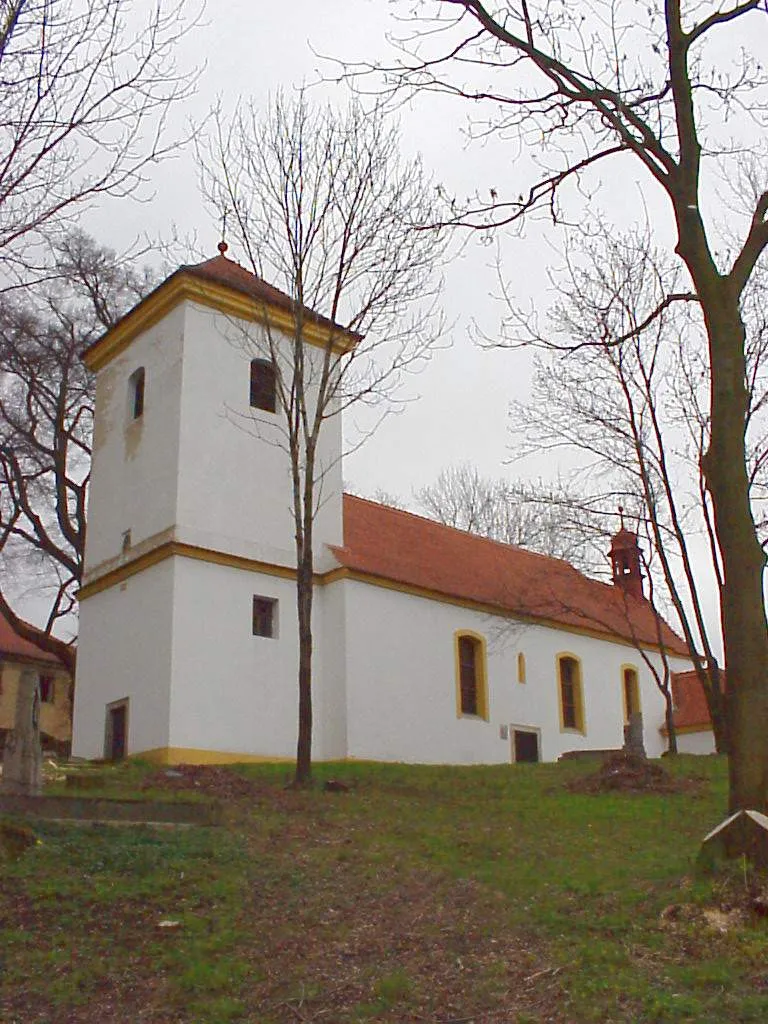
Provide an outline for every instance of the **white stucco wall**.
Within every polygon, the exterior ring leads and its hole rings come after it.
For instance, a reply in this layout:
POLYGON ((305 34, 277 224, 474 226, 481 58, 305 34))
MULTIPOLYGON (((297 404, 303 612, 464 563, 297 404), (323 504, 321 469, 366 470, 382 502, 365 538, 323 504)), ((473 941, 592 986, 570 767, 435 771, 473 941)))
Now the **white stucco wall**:
POLYGON ((347 676, 347 618, 346 603, 347 591, 344 586, 335 584, 316 588, 313 620, 316 635, 315 656, 317 670, 313 684, 314 719, 315 723, 313 743, 316 757, 331 760, 346 758, 348 745, 346 680, 347 676))
MULTIPOLYGON (((298 640, 295 581, 184 558, 174 558, 173 661, 169 747, 271 758, 294 758, 296 750, 298 723, 298 640), (252 635, 252 597, 256 595, 278 600, 278 636, 271 638, 252 635)), ((323 587, 315 589, 313 662, 314 756, 320 760, 345 757, 345 710, 343 700, 343 674, 336 670, 339 655, 343 662, 342 624, 338 607, 325 615, 323 587), (326 660, 329 636, 331 652, 326 660)))
POLYGON ((182 374, 182 344, 184 329, 184 307, 179 306, 140 336, 97 375, 92 471, 89 496, 86 570, 120 556, 123 532, 130 529, 132 546, 173 526, 176 516, 176 491, 182 374), (129 377, 142 365, 145 369, 145 395, 143 416, 133 420, 129 411, 129 377))
POLYGON ((538 728, 541 732, 540 757, 551 762, 570 749, 619 748, 623 742, 623 665, 637 668, 648 755, 659 756, 664 748, 659 728, 663 721, 663 701, 646 665, 632 647, 535 625, 501 624, 485 614, 359 582, 345 581, 339 584, 347 590, 347 658, 348 752, 351 757, 433 763, 503 763, 511 760, 511 739, 501 739, 501 727, 538 728), (486 637, 488 658, 489 721, 456 715, 455 631, 467 629, 486 637), (586 733, 560 729, 556 655, 567 652, 581 659, 586 733), (526 655, 526 683, 517 682, 517 654, 526 655))
MULTIPOLYGON (((186 306, 177 521, 181 538, 201 546, 240 554, 269 563, 295 565, 290 459, 285 447, 284 418, 279 409, 275 414, 250 408, 250 360, 265 355, 262 326, 233 320, 189 302, 186 306)), ((323 422, 319 450, 319 476, 325 475, 322 490, 323 501, 315 520, 315 547, 319 562, 329 559, 323 544, 341 544, 341 423, 338 415, 323 422)), ((322 353, 309 344, 306 348, 308 368, 316 366, 322 353)))
POLYGON ((81 603, 73 731, 73 754, 80 757, 99 758, 104 756, 106 704, 128 697, 129 701, 128 722, 128 754, 167 746, 169 734, 173 588, 173 563, 168 559, 81 603))
POLYGON ((677 738, 678 752, 682 754, 707 755, 716 753, 714 735, 711 729, 696 732, 686 733, 678 733, 677 738))
POLYGON ((174 558, 175 578, 173 601, 173 679, 171 691, 170 746, 272 757, 288 757, 295 753, 297 721, 297 655, 294 586, 293 581, 183 558, 174 558), (278 600, 278 635, 274 638, 252 636, 252 597, 256 595, 278 600))

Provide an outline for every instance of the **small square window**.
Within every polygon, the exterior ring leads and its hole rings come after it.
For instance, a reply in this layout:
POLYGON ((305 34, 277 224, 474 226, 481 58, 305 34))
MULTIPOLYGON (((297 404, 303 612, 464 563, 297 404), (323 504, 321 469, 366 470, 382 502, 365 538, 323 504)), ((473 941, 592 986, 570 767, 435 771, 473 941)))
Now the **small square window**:
POLYGON ((39 687, 40 699, 42 703, 54 703, 54 696, 55 692, 54 681, 54 677, 50 675, 39 675, 39 687))
POLYGON ((277 600, 260 596, 254 596, 252 612, 252 631, 254 636, 259 636, 273 638, 277 636, 277 600))

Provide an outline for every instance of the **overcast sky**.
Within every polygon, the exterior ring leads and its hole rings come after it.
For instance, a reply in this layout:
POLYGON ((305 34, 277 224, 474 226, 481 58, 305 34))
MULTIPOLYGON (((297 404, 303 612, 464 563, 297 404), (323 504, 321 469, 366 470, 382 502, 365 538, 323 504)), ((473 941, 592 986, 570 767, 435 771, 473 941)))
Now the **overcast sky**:
MULTIPOLYGON (((504 309, 499 301, 495 265, 499 246, 505 278, 517 300, 544 309, 549 301, 547 270, 557 260, 558 230, 532 225, 523 237, 471 238, 448 268, 443 303, 447 321, 451 324, 450 346, 436 352, 427 369, 407 382, 405 410, 385 421, 370 441, 345 462, 346 485, 369 496, 379 490, 408 500, 414 488, 434 480, 442 468, 461 462, 475 463, 483 474, 555 478, 562 467, 550 456, 545 462, 509 466, 508 407, 511 398, 526 398, 531 376, 531 353, 482 349, 472 339, 473 325, 488 336, 495 336, 504 309)), ((273 91, 333 77, 335 67, 320 55, 373 60, 392 57, 386 34, 403 30, 394 20, 394 11, 406 11, 409 5, 378 0, 295 0, 289 5, 255 3, 251 0, 230 0, 226 3, 209 3, 204 23, 187 37, 179 54, 180 64, 203 66, 195 98, 174 114, 179 127, 184 117, 199 125, 215 102, 230 110, 241 96, 265 105, 273 91)), ((509 197, 528 190, 530 161, 513 140, 467 144, 465 129, 469 109, 458 100, 424 95, 399 112, 405 151, 422 153, 425 163, 450 194, 489 194, 492 188, 509 197)), ((200 198, 194 150, 191 146, 157 168, 151 199, 142 205, 113 202, 90 214, 84 224, 99 240, 119 248, 130 243, 139 230, 167 239, 174 233, 197 242, 179 250, 179 263, 215 255, 221 231, 200 198)), ((598 202, 620 223, 629 224, 646 205, 651 217, 663 201, 646 186, 640 196, 641 169, 625 164, 603 180, 598 202)), ((318 86, 318 96, 342 104, 348 99, 347 86, 327 83, 318 86)), ((246 264, 245 256, 233 246, 228 255, 246 264)))
MULTIPOLYGON (((347 460, 344 479, 355 489, 370 494, 379 489, 408 499, 413 488, 430 481, 447 465, 468 460, 490 476, 508 472, 507 408, 510 397, 524 397, 530 374, 530 355, 522 352, 483 351, 469 338, 473 323, 488 335, 496 334, 502 311, 495 272, 496 247, 471 238, 447 270, 443 306, 450 329, 445 348, 437 351, 427 369, 408 380, 402 396, 408 400, 402 412, 387 419, 367 444, 347 460)), ((353 58, 388 54, 386 32, 395 28, 390 5, 379 0, 294 0, 288 19, 278 5, 231 0, 226 4, 208 4, 206 23, 185 41, 180 59, 188 64, 206 64, 195 96, 183 113, 198 124, 217 100, 229 110, 240 97, 251 97, 266 107, 270 92, 331 76, 335 70, 317 54, 333 54, 353 58)), ((505 186, 515 188, 515 176, 524 182, 524 166, 514 170, 516 149, 495 145, 468 147, 463 133, 467 112, 459 103, 427 96, 399 113, 405 151, 422 153, 426 165, 449 192, 460 195, 505 186)), ((191 147, 156 169, 152 200, 141 205, 110 203, 87 217, 86 224, 97 238, 118 248, 131 242, 139 225, 152 236, 192 237, 205 255, 215 255, 221 229, 200 199, 194 151, 191 147)), ((502 241, 506 248, 505 271, 521 296, 541 291, 545 267, 552 254, 541 242, 502 241)), ((320 85, 318 95, 343 105, 350 96, 346 85, 320 85)), ((178 250, 180 259, 196 260, 201 252, 178 250)), ((233 245, 227 255, 247 264, 245 256, 233 245)))

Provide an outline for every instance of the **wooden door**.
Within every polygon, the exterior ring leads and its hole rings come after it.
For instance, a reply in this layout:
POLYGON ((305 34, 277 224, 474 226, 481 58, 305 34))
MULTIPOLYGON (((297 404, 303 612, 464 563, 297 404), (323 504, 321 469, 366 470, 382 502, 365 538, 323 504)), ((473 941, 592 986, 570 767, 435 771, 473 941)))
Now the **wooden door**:
POLYGON ((125 701, 109 706, 107 710, 107 723, 105 749, 105 757, 112 761, 119 761, 125 759, 127 752, 127 722, 128 702, 125 701))
POLYGON ((538 733, 534 731, 514 730, 513 740, 514 748, 515 762, 519 763, 524 762, 539 762, 538 733))

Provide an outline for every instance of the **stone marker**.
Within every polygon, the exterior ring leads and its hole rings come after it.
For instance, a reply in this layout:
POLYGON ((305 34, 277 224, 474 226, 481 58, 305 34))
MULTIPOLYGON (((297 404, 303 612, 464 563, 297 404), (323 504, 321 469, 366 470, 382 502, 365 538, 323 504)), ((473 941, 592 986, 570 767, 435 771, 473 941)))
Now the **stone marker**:
POLYGON ((4 793, 35 796, 42 792, 42 755, 39 730, 39 712, 40 708, 37 672, 29 668, 23 668, 17 690, 14 728, 6 738, 1 789, 4 793))
POLYGON ((760 812, 752 810, 740 810, 727 818, 707 835, 702 842, 696 866, 705 871, 712 871, 718 863, 743 853, 751 864, 757 867, 768 868, 768 816, 760 812))
POLYGON ((635 712, 630 715, 629 724, 624 727, 624 745, 623 749, 626 753, 635 755, 645 758, 646 752, 644 747, 643 730, 643 718, 641 712, 635 712))

